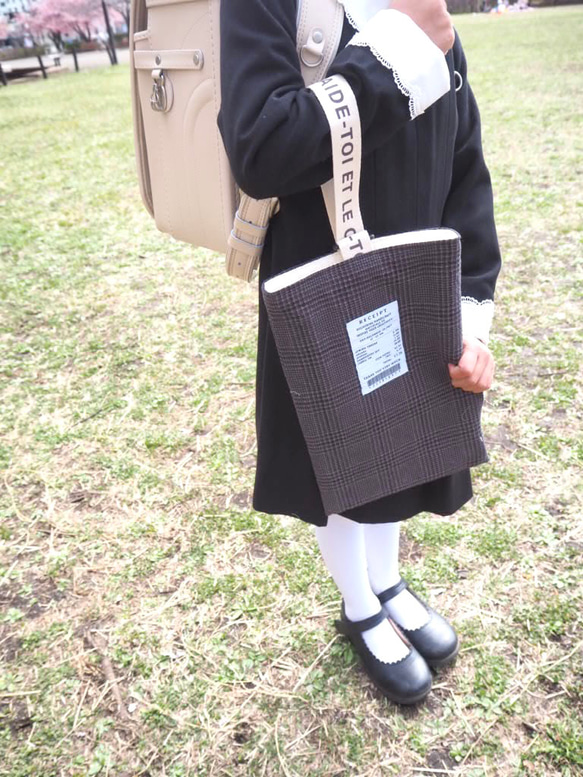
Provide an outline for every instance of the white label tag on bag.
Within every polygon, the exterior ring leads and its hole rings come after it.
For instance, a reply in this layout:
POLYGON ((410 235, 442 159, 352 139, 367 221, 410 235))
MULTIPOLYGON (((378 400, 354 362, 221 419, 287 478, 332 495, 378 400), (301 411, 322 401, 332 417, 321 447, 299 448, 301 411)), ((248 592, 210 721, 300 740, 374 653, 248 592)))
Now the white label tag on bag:
POLYGON ((408 372, 408 368, 402 340, 401 328, 397 300, 346 323, 346 326, 363 395, 370 393, 390 381, 408 372))

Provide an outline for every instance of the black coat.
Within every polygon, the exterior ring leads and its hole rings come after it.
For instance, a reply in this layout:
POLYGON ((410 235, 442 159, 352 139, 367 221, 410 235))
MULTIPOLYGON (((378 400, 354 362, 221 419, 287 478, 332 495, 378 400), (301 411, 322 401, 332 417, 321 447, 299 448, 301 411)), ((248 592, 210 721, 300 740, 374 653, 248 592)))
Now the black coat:
MULTIPOLYGON (((494 222, 490 178, 482 156, 479 113, 466 77, 466 61, 459 38, 446 58, 451 78, 451 90, 412 121, 407 97, 399 90, 391 71, 364 46, 345 46, 354 32, 346 20, 339 52, 328 72, 346 77, 356 95, 363 129, 363 156, 361 204, 365 227, 376 236, 442 225, 454 228, 462 235, 462 294, 476 301, 491 300, 501 261, 494 222), (455 92, 456 78, 454 70, 461 74, 462 88, 455 92)), ((296 8, 291 0, 221 0, 222 100, 219 124, 235 177, 242 189, 255 198, 280 197, 280 211, 271 221, 261 262, 259 282, 283 270, 334 250, 334 241, 319 186, 331 177, 331 147, 328 123, 314 94, 304 87, 296 51, 296 8)), ((253 507, 263 512, 292 515, 315 525, 326 525, 327 519, 293 403, 286 383, 260 294, 256 397, 256 420, 258 451, 253 507)), ((473 495, 469 470, 346 511, 345 516, 361 522, 385 522, 404 519, 424 510, 444 515, 453 513, 473 495)))

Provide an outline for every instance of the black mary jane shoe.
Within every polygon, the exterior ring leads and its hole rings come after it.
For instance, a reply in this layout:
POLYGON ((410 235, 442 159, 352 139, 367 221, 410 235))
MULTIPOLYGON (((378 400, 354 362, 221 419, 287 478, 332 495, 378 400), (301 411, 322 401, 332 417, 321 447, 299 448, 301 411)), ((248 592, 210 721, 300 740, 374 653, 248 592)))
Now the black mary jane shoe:
POLYGON ((402 659, 394 663, 385 663, 378 659, 366 645, 362 633, 388 619, 383 610, 371 617, 360 621, 350 621, 345 614, 344 602, 342 602, 341 619, 335 621, 336 630, 349 638, 360 657, 365 670, 378 689, 390 700, 399 704, 408 705, 415 704, 423 700, 431 690, 432 680, 431 673, 425 661, 420 655, 405 639, 389 618, 391 625, 409 649, 409 653, 402 659))
POLYGON ((377 595, 387 616, 391 618, 387 603, 401 592, 406 589, 419 601, 428 613, 429 619, 427 623, 416 629, 405 629, 397 623, 398 627, 431 667, 438 668, 446 666, 454 662, 459 650, 459 641, 455 631, 448 621, 431 608, 411 590, 405 580, 401 579, 398 583, 377 595))

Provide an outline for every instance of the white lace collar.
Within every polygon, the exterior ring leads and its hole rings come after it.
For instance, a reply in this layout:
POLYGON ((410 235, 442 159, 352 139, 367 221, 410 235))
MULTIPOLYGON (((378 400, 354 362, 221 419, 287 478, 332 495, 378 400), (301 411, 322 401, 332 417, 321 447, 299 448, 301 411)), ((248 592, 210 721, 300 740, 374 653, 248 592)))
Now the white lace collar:
POLYGON ((370 19, 379 11, 388 8, 390 4, 390 0, 338 0, 344 7, 346 16, 351 24, 355 29, 360 30, 366 23, 370 19))

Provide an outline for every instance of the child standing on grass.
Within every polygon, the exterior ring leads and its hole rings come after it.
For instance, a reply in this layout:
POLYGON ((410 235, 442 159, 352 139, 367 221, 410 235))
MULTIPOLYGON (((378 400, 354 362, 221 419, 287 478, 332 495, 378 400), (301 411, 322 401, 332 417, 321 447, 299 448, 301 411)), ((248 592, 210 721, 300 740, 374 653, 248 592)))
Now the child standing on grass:
MULTIPOLYGON (((360 208, 370 232, 378 236, 432 227, 452 227, 462 236, 462 286, 463 352, 458 365, 448 365, 453 385, 463 391, 482 392, 491 386, 495 363, 487 346, 500 256, 494 221, 490 177, 483 158, 478 108, 467 80, 465 56, 443 0, 394 0, 389 8, 389 0, 342 0, 346 16, 339 51, 327 72, 345 77, 356 95, 364 134, 360 208)), ((370 677, 386 696, 399 703, 418 703, 431 689, 431 668, 449 664, 458 652, 458 638, 450 624, 415 595, 399 575, 399 522, 423 511, 450 516, 473 496, 468 470, 330 516, 326 514, 260 294, 256 400, 257 462, 253 507, 262 512, 291 515, 313 525, 324 561, 343 597, 342 612, 336 627, 352 640, 370 677)), ((219 122, 236 181, 246 193, 256 198, 279 197, 281 209, 271 222, 262 256, 259 281, 335 249, 320 186, 332 176, 330 128, 316 97, 304 86, 296 49, 296 4, 290 0, 222 0, 221 12, 222 104, 219 122)))

